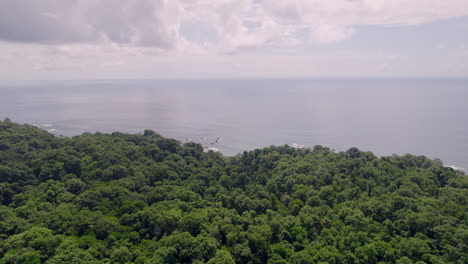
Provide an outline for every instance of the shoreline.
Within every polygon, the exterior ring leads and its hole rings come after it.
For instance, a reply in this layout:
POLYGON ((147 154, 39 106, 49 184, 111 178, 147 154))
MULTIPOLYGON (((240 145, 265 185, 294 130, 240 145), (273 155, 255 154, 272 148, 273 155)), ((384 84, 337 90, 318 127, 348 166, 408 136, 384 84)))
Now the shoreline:
MULTIPOLYGON (((178 142, 182 144, 191 142, 192 143, 200 144, 203 148, 204 152, 210 152, 208 151, 218 152, 226 157, 233 157, 237 155, 241 154, 246 151, 248 152, 269 147, 269 146, 262 147, 258 148, 254 148, 249 150, 242 150, 235 154, 229 155, 221 151, 227 147, 220 146, 217 147, 212 143, 207 142, 203 143, 194 141, 190 141, 192 138, 185 138, 185 141, 177 140, 178 142)), ((46 123, 41 125, 36 124, 32 124, 32 126, 36 127, 60 138, 67 137, 81 136, 84 133, 103 133, 98 131, 94 132, 85 132, 72 136, 64 136, 58 132, 62 131, 54 127, 54 124, 50 123, 46 123)), ((453 168, 453 170, 463 172, 464 174, 468 173, 468 169, 454 164, 445 164, 442 160, 443 167, 453 168)), ((296 143, 289 144, 284 144, 290 147, 297 149, 313 149, 313 145, 312 147, 296 143)), ((373 154, 380 158, 395 155, 401 156, 406 154, 415 155, 410 153, 399 154, 381 155, 376 155, 373 151, 369 151, 373 154)), ((439 158, 431 158, 424 155, 416 155, 426 157, 432 160, 435 160, 439 158)), ((210 137, 203 137, 199 139, 207 140, 211 138, 210 137)), ((138 133, 130 133, 122 132, 120 133, 133 134, 142 134, 142 132, 138 133)), ((347 150, 337 151, 334 149, 330 148, 334 152, 342 152, 347 150)), ((215 143, 222 139, 221 137, 217 137, 215 143)), ((166 138, 170 138, 172 137, 162 136, 166 138)), ((278 145, 272 145, 275 146, 280 146, 278 145)), ((362 151, 364 150, 357 148, 362 151)), ((26 123, 24 124, 31 125, 26 123)), ((215 137, 212 138, 215 139, 215 137)))

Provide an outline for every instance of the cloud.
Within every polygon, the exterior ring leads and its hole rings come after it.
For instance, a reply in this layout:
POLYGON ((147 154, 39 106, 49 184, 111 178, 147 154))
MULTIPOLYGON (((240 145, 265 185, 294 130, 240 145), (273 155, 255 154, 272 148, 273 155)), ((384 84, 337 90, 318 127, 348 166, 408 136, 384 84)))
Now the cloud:
POLYGON ((145 46, 151 46, 166 49, 173 49, 181 40, 178 32, 183 11, 179 1, 153 0, 130 0, 114 1, 92 0, 43 0, 39 1, 19 0, 7 0, 1 2, 0 15, 0 39, 6 41, 32 43, 55 44, 86 43, 99 43, 108 41, 122 45, 145 46))
POLYGON ((91 38, 90 34, 86 30, 83 23, 72 23, 76 14, 76 1, 53 1, 49 0, 45 1, 8 0, 2 1, 0 11, 0 39, 8 41, 20 42, 55 43, 66 41, 73 42, 80 42, 91 38))
POLYGON ((121 0, 117 1, 95 0, 43 0, 39 1, 21 0, 4 0, 0 5, 0 41, 55 45, 66 45, 73 44, 100 45, 109 43, 125 47, 146 48, 164 50, 230 52, 259 47, 281 46, 298 44, 306 40, 319 44, 325 44, 340 41, 351 37, 359 25, 384 26, 396 26, 415 25, 453 17, 468 15, 468 1, 464 0, 270 0, 121 0), (309 33, 307 38, 300 35, 305 33, 309 33))
POLYGON ((298 28, 304 28, 310 30, 311 34, 310 41, 318 43, 329 43, 339 41, 348 38, 353 34, 355 26, 363 25, 378 26, 405 26, 421 24, 437 20, 461 16, 468 15, 468 1, 460 0, 325 0, 264 0, 262 3, 267 13, 282 25, 292 25, 298 28))
POLYGON ((347 38, 353 34, 354 30, 347 26, 328 24, 322 24, 318 25, 312 30, 311 39, 314 43, 324 44, 336 42, 347 38))

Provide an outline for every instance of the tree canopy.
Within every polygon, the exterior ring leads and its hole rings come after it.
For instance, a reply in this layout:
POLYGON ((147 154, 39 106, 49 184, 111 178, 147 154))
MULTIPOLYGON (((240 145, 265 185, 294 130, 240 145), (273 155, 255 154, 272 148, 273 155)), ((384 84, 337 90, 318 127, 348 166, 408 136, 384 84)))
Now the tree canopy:
POLYGON ((140 135, 117 133, 87 133, 70 138, 60 138, 31 125, 19 125, 7 119, 0 123, 0 263, 132 263, 136 264, 155 263, 277 264, 344 263, 468 263, 468 237, 467 220, 468 178, 463 173, 444 166, 440 161, 421 156, 408 155, 381 157, 353 148, 343 152, 336 152, 322 146, 306 149, 298 149, 288 146, 273 146, 246 152, 233 157, 225 157, 213 151, 205 152, 201 144, 183 143, 162 137, 154 131, 146 130, 140 135))

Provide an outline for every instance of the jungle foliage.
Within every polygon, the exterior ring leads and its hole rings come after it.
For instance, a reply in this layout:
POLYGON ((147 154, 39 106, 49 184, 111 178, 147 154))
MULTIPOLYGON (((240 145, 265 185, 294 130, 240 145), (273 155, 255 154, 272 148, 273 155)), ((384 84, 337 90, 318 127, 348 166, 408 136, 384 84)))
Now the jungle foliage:
POLYGON ((30 125, 20 125, 5 119, 0 125, 0 263, 136 263, 207 263, 212 264, 251 263, 287 264, 331 263, 468 263, 468 240, 467 217, 468 179, 463 173, 443 166, 440 161, 412 155, 381 157, 353 148, 343 152, 336 152, 320 145, 310 149, 297 149, 287 146, 274 146, 242 153, 234 157, 226 157, 214 152, 205 152, 201 144, 183 143, 165 138, 150 130, 145 130, 143 135, 87 133, 71 138, 61 138, 30 125))

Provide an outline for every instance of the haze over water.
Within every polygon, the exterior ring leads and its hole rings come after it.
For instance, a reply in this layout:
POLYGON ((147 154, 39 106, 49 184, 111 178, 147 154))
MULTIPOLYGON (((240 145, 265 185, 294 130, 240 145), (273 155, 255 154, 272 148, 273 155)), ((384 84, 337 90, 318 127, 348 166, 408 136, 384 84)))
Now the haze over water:
POLYGON ((157 81, 52 81, 30 82, 0 82, 0 118, 10 117, 14 122, 35 124, 58 135, 72 136, 87 132, 114 132, 142 133, 144 129, 152 129, 164 136, 184 141, 193 141, 218 150, 227 155, 234 155, 243 151, 272 145, 295 144, 311 147, 321 145, 340 151, 353 147, 371 151, 377 155, 403 154, 408 153, 442 159, 445 165, 454 165, 460 168, 468 168, 468 80, 456 79, 448 80, 423 79, 401 80, 316 79, 312 80, 191 80, 157 81))

